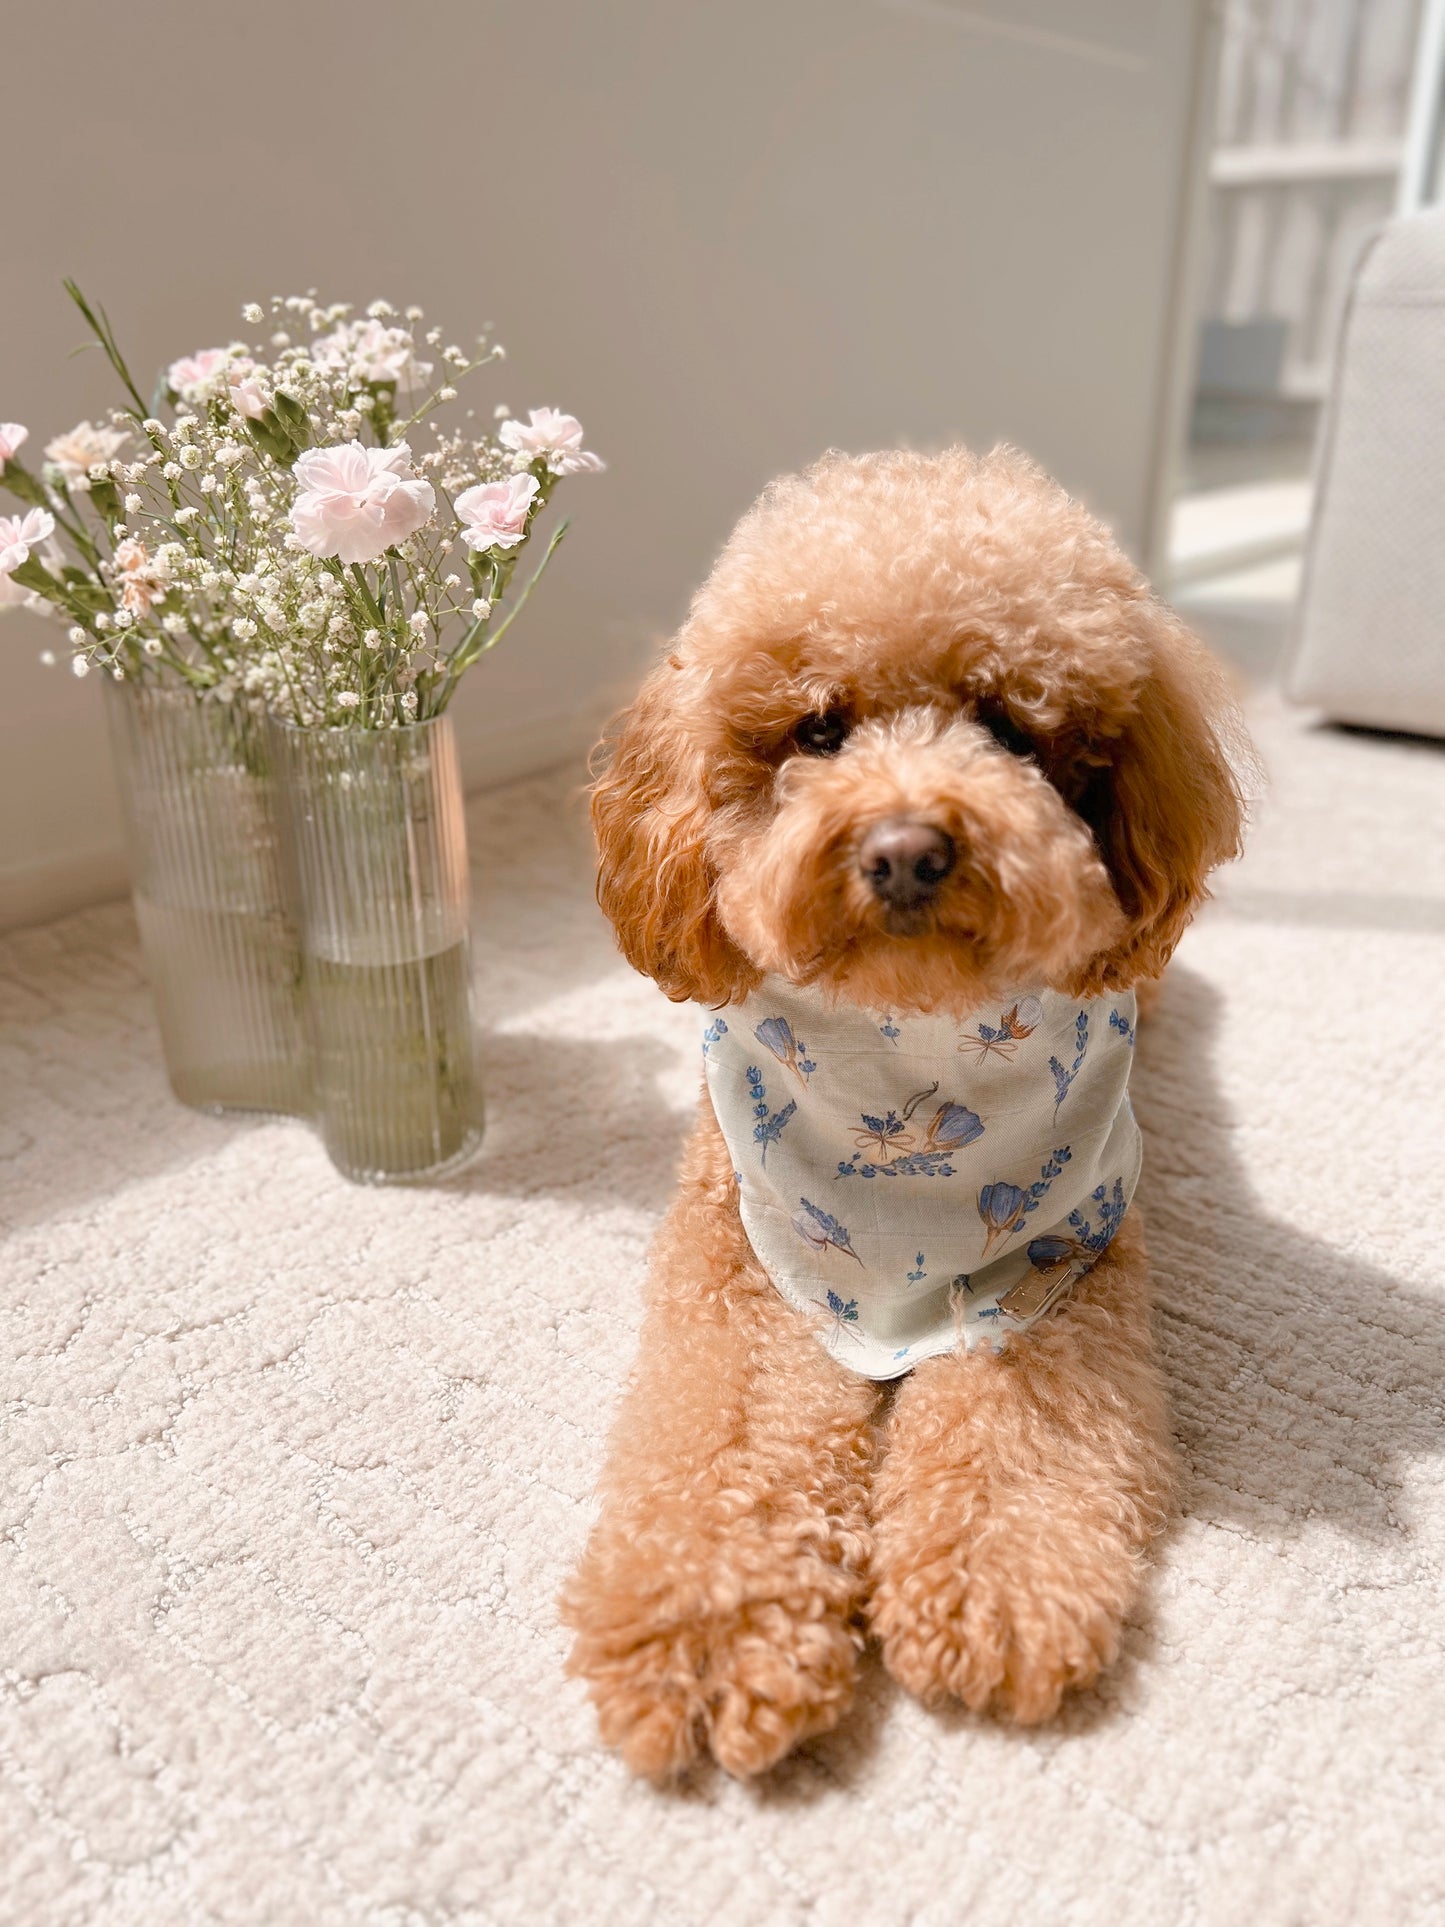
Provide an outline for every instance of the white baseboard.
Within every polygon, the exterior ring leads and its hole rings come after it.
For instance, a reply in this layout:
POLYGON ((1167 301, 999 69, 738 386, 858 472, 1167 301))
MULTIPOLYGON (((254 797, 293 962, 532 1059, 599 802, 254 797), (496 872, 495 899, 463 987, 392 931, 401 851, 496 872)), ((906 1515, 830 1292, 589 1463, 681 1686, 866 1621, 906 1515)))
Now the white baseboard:
MULTIPOLYGON (((610 714, 626 699, 636 678, 593 692, 581 705, 511 724, 459 713, 457 719, 458 746, 464 786, 470 795, 569 762, 581 763, 610 714)), ((0 871, 0 932, 46 922, 127 894, 129 883, 124 853, 118 843, 107 844, 0 871)))

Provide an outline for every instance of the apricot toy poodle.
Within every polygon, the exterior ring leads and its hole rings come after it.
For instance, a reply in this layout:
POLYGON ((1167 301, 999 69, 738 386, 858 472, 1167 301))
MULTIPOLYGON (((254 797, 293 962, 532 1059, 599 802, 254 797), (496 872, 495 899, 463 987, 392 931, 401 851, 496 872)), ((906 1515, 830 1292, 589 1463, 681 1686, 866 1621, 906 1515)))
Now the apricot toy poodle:
POLYGON ((1218 863, 1237 854, 1242 822, 1235 715, 1222 674, 1091 516, 1027 459, 1003 449, 826 458, 772 485, 735 530, 673 645, 611 732, 593 798, 602 904, 632 965, 700 1009, 705 1084, 676 1199, 656 1242, 639 1359, 611 1441, 598 1521, 562 1604, 605 1737, 639 1773, 665 1779, 708 1750, 733 1775, 755 1775, 842 1715, 870 1632, 894 1678, 914 1694, 1040 1722, 1109 1663, 1171 1496, 1171 1451, 1135 1189, 1141 1149, 1127 1094, 1139 985, 1160 975, 1218 863))

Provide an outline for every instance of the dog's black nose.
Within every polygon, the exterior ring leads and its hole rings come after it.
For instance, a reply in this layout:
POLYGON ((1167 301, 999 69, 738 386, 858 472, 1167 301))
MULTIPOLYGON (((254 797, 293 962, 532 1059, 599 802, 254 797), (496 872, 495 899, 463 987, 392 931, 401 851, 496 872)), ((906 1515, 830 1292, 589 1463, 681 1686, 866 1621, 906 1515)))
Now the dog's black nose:
POLYGON ((859 852, 859 869, 876 895, 892 909, 912 909, 930 900, 955 865, 955 845, 949 836, 934 825, 903 818, 890 818, 876 824, 864 836, 859 852))

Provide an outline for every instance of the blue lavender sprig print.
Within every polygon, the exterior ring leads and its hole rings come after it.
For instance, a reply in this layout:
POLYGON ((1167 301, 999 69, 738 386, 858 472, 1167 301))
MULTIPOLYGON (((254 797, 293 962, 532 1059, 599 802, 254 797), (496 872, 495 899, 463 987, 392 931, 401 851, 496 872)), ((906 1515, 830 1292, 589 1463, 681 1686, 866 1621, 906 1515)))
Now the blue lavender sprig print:
POLYGON ((704 1029, 702 1041, 702 1050, 705 1058, 709 1055, 712 1047, 728 1034, 728 1026, 723 1019, 719 1018, 704 1029))
POLYGON ((837 1219, 804 1197, 800 1199, 800 1210, 793 1214, 791 1221, 793 1228, 802 1239, 816 1250, 823 1251, 831 1248, 846 1254, 861 1265, 862 1260, 852 1246, 848 1229, 837 1219))
POLYGON ((877 1028, 895 1049, 902 1030, 895 1024, 892 1015, 885 1015, 882 1022, 877 1028))
POLYGON ((1068 1270, 1080 1275, 1093 1265, 1113 1241, 1128 1209, 1121 1179, 1116 1179, 1111 1191, 1102 1183, 1091 1194, 1090 1203, 1098 1207, 1098 1226, 1093 1223, 1093 1216, 1080 1209, 1070 1213, 1067 1223, 1074 1235, 1053 1234, 1030 1241, 1026 1251, 1030 1262, 1038 1271, 1061 1273, 1068 1270))
POLYGON ((780 1015, 763 1020, 756 1028, 754 1034, 757 1040, 805 1085, 818 1067, 808 1055, 806 1045, 795 1038, 789 1022, 780 1015))
POLYGON ((1084 1061, 1088 1046, 1089 1019, 1087 1011, 1080 1009, 1075 1026, 1075 1056, 1072 1064, 1067 1070, 1056 1056, 1050 1056, 1049 1066, 1054 1077, 1056 1089, 1055 1117, 1084 1061))
POLYGON ((844 1300, 840 1294, 829 1288, 824 1299, 811 1301, 831 1318, 833 1333, 838 1334, 845 1333, 861 1344, 862 1337, 853 1327, 858 1322, 859 1314, 857 1299, 844 1300))
POLYGON ((981 1187, 978 1198, 978 1212, 986 1228, 985 1256, 1001 1238, 1013 1235, 1022 1225, 1026 1217, 1033 1213, 1071 1156, 1071 1147, 1065 1146, 1054 1150, 1051 1156, 1041 1168, 1039 1179, 1026 1188, 999 1179, 981 1187))
POLYGON ((778 1140, 797 1108, 795 1100, 791 1100, 776 1113, 771 1113, 760 1071, 756 1066, 748 1066, 746 1073, 755 1119, 753 1141, 761 1146, 761 1163, 765 1167, 768 1146, 778 1140))
POLYGON ((925 1269, 925 1253, 919 1252, 916 1256, 914 1268, 909 1270, 906 1275, 909 1286, 913 1286, 924 1281, 928 1275, 925 1269))
POLYGON ((1109 1020, 1109 1029, 1119 1034, 1129 1048, 1133 1048, 1136 1040, 1135 1026, 1116 1009, 1111 1009, 1109 1020))

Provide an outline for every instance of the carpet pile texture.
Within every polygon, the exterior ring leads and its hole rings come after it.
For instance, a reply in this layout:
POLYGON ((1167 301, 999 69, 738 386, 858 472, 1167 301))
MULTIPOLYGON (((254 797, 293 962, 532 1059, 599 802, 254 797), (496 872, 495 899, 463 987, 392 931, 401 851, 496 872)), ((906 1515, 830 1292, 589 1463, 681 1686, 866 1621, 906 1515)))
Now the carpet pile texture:
POLYGON ((598 1744, 582 1690, 566 1681, 554 1597, 584 1535, 605 1432, 633 1347, 641 1272, 698 1084, 697 1024, 622 965, 591 901, 590 856, 570 771, 483 796, 470 809, 491 1111, 487 1149, 475 1168, 435 1190, 356 1190, 340 1180, 302 1125, 201 1118, 169 1098, 128 907, 93 910, 0 944, 0 1375, 0 1920, 24 1927, 502 1923, 1016 1924, 1445 1922, 1445 1044, 1445 748, 1325 731, 1265 704, 1255 722, 1272 781, 1248 856, 1186 939, 1137 1054, 1146 1211, 1186 1490, 1116 1671, 1050 1728, 1025 1734, 911 1703, 869 1657, 852 1717, 752 1789, 706 1773, 672 1795, 634 1784, 598 1744))

